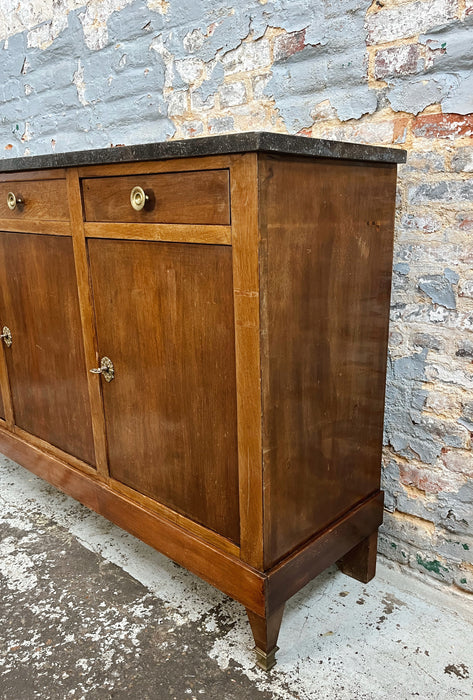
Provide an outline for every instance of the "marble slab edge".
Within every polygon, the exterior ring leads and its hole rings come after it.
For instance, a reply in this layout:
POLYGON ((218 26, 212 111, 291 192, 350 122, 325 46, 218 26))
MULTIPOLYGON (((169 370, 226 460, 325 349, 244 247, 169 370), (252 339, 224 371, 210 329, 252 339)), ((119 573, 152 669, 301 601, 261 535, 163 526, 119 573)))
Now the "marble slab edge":
POLYGON ((402 149, 383 147, 267 132, 244 132, 242 133, 194 138, 190 139, 96 149, 0 159, 0 172, 5 172, 106 164, 230 154, 249 152, 263 152, 276 154, 386 163, 406 163, 406 151, 402 149))

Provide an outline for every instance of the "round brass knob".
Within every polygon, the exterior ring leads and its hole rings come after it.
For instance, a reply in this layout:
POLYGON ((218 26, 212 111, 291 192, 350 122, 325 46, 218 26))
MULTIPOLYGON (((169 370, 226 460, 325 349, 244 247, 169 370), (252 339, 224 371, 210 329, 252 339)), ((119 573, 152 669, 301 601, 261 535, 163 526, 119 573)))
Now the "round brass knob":
POLYGON ((149 198, 143 189, 139 186, 135 186, 131 191, 130 197, 130 201, 132 206, 135 211, 139 211, 143 209, 145 205, 149 198))
POLYGON ((7 203, 8 207, 12 212, 17 206, 18 205, 23 203, 21 198, 17 198, 13 192, 9 192, 7 195, 7 203))

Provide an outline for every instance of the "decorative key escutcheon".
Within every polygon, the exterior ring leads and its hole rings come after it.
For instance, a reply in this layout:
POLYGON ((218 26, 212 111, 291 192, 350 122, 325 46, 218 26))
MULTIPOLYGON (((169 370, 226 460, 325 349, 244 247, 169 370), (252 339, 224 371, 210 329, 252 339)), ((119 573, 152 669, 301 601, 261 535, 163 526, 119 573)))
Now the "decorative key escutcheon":
POLYGON ((12 334, 10 330, 7 326, 4 326, 2 330, 2 335, 1 333, 0 337, 8 348, 12 345, 12 334))
POLYGON ((101 360, 99 368, 95 368, 88 370, 94 374, 101 374, 105 380, 105 381, 110 382, 114 379, 114 366, 112 362, 108 357, 104 356, 101 360))

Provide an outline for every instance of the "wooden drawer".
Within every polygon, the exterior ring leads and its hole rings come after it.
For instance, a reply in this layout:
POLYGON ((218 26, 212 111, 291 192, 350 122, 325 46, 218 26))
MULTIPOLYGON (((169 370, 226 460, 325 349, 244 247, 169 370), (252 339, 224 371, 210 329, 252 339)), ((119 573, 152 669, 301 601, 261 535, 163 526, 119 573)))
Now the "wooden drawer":
POLYGON ((59 179, 11 181, 0 182, 0 219, 44 221, 69 221, 69 214, 66 184, 65 180, 59 179), (15 196, 17 203, 13 210, 9 208, 8 203, 9 192, 15 196))
POLYGON ((229 174, 227 170, 205 170, 198 171, 90 178, 82 180, 82 187, 86 221, 102 222, 192 224, 228 225, 230 221, 229 188, 229 174), (137 186, 143 189, 148 198, 143 209, 136 211, 131 204, 130 197, 132 189, 137 186))

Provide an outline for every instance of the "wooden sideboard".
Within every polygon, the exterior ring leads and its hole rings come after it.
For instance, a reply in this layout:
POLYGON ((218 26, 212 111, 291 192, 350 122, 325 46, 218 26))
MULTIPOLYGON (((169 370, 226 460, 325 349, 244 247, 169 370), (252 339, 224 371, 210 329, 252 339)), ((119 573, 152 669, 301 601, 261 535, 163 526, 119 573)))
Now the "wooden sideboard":
POLYGON ((200 576, 245 606, 254 636, 258 663, 265 669, 272 667, 285 601, 335 561, 345 573, 367 582, 375 573, 377 529, 382 520, 383 496, 379 488, 397 162, 405 161, 404 151, 262 133, 256 133, 0 161, 0 325, 3 342, 0 357, 0 451, 200 576))

